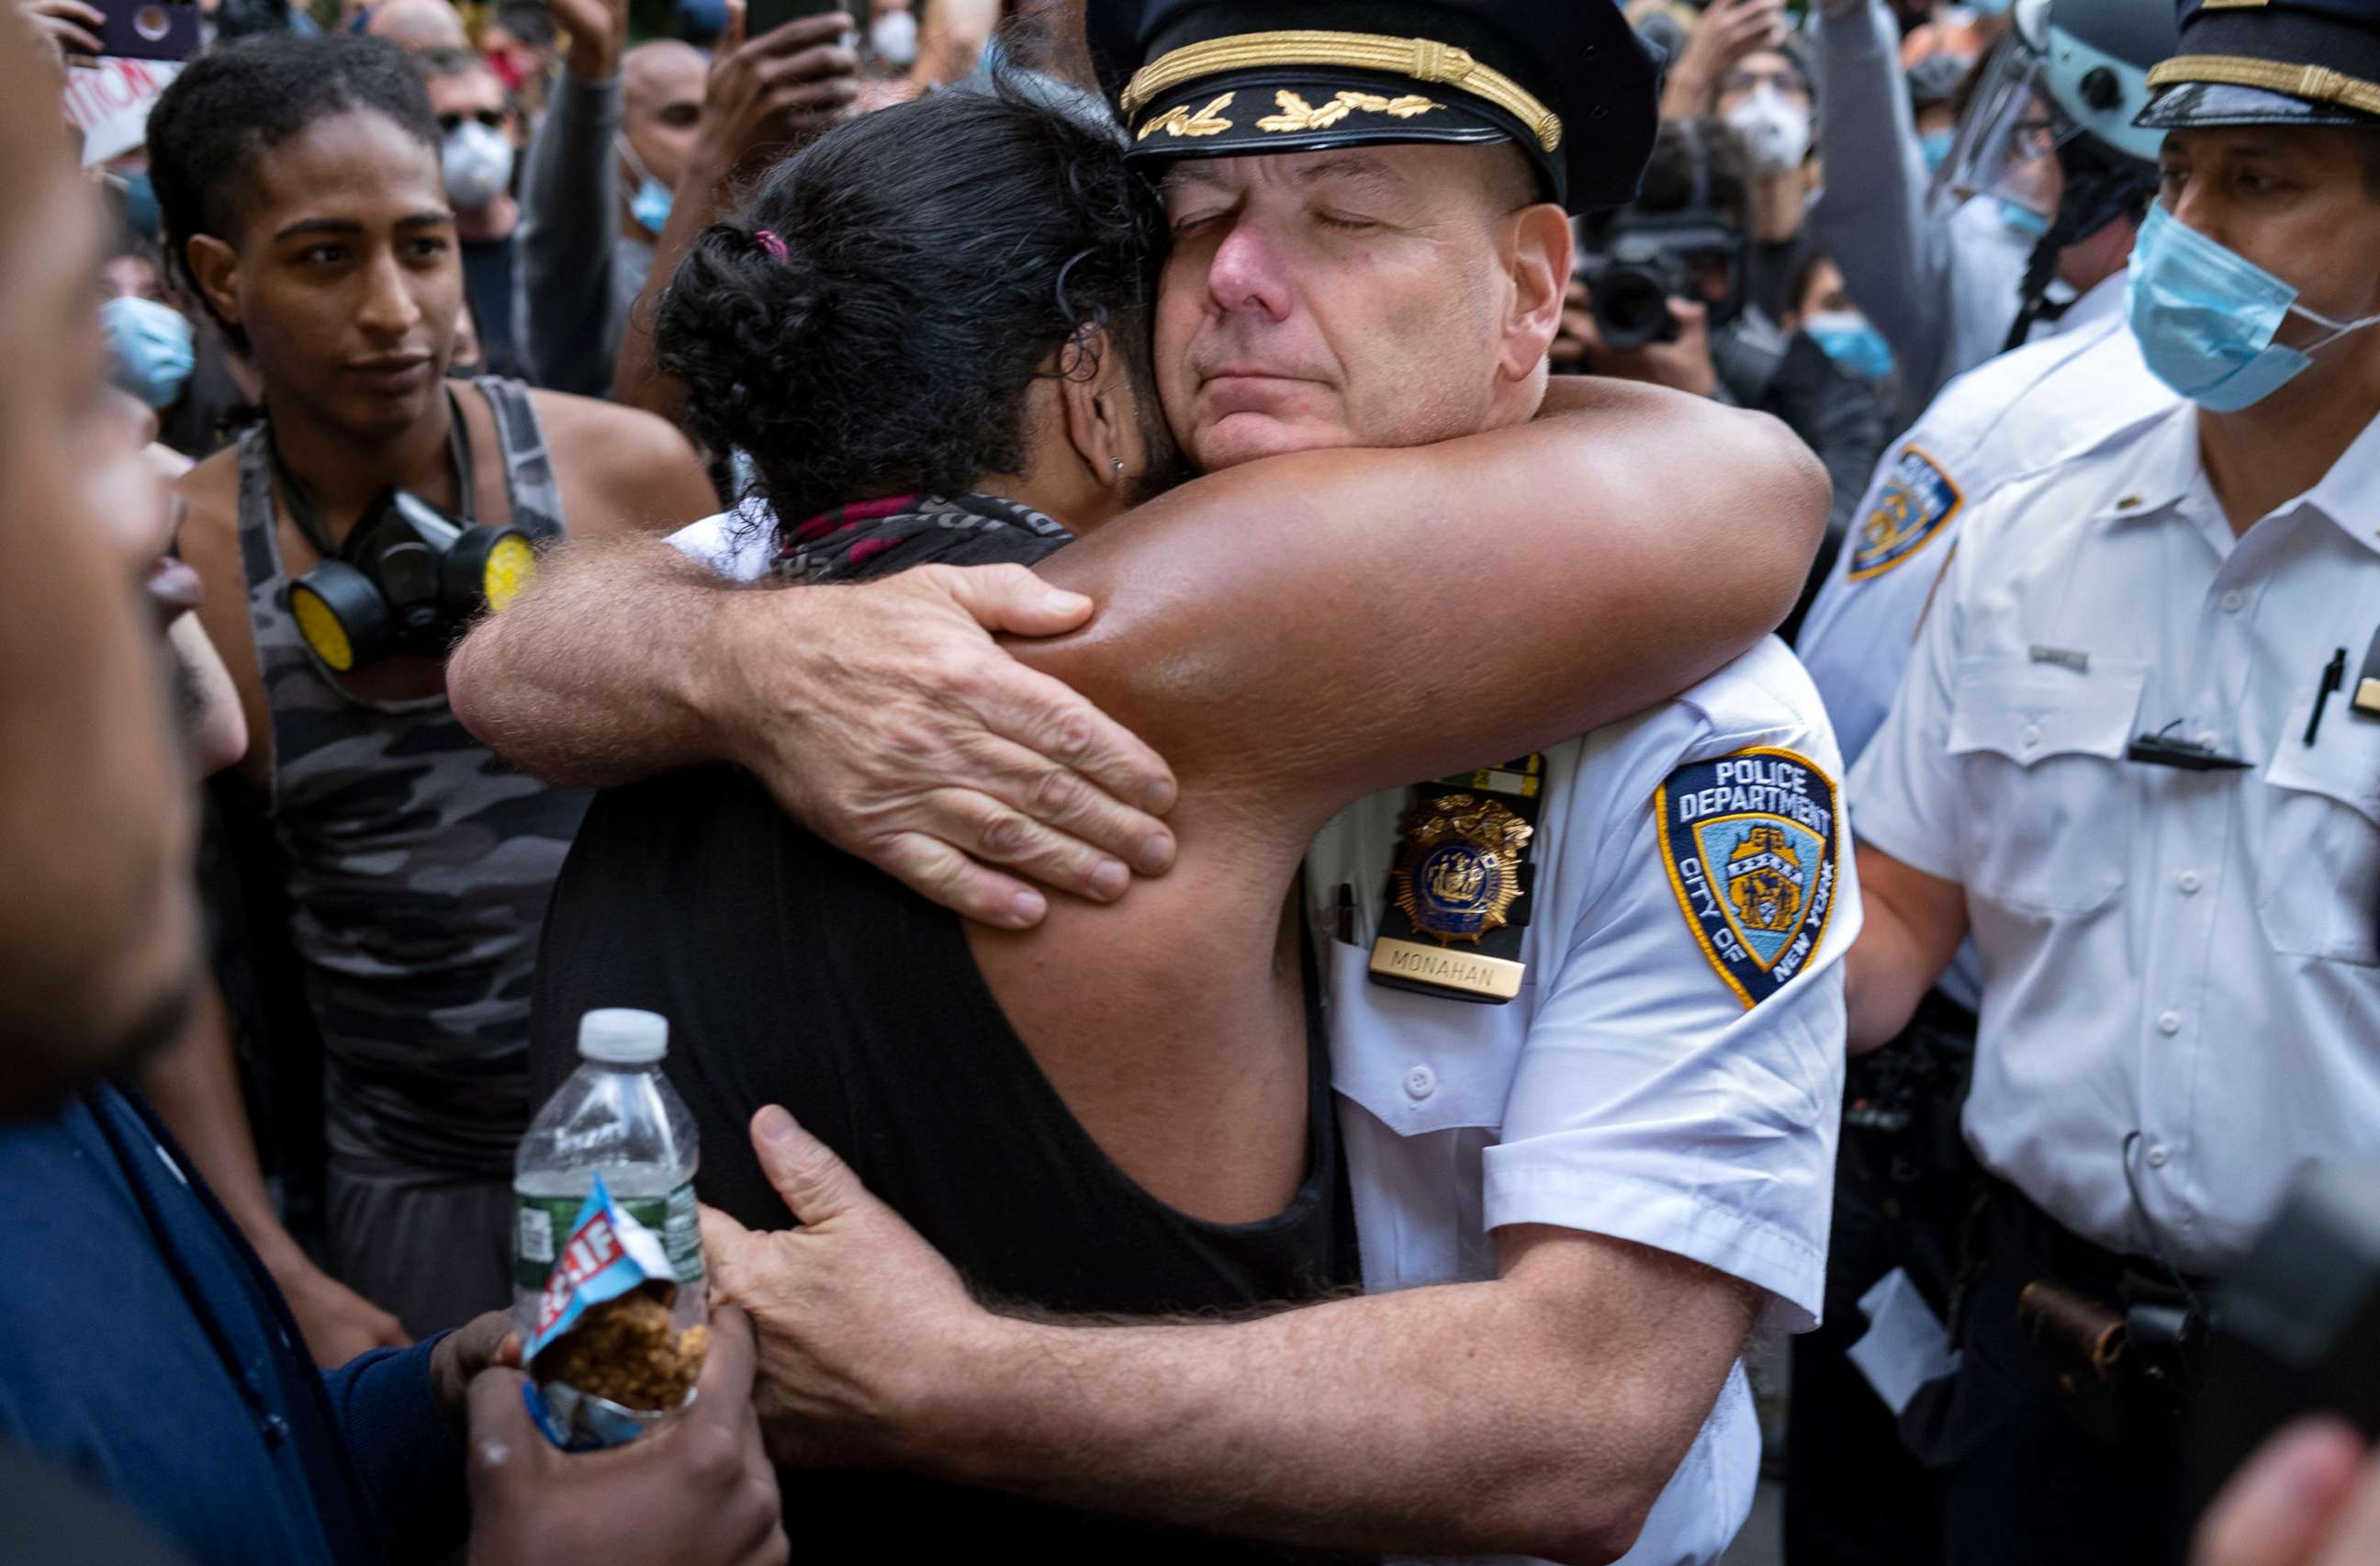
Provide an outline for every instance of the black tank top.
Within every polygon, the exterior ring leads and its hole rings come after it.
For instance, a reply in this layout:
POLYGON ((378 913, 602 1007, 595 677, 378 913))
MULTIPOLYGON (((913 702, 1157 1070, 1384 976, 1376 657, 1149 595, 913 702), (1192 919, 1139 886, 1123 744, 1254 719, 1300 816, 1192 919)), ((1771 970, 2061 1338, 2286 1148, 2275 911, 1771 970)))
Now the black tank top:
MULTIPOLYGON (((557 885, 543 944, 533 1024, 532 1073, 542 1095, 574 1067, 576 1020, 595 1006, 642 1007, 671 1019, 668 1072, 700 1126, 699 1195, 751 1228, 783 1229, 791 1218, 750 1152, 747 1125, 759 1107, 782 1103, 958 1268, 981 1298, 1064 1313, 1215 1314, 1314 1298, 1358 1281, 1353 1228, 1313 976, 1307 973, 1309 1174, 1286 1209, 1257 1224, 1207 1223, 1160 1202, 1115 1167, 1076 1120, 1013 1029, 978 971, 958 919, 792 823, 759 784, 735 769, 710 767, 603 793, 594 801, 557 885)), ((788 1529, 828 1559, 959 1560, 1002 1542, 1042 1562, 1307 1560, 1320 1557, 1082 1513, 906 1475, 783 1472, 788 1529)), ((900 568, 907 538, 938 550, 952 535, 948 524, 920 532, 890 516, 888 528, 835 529, 838 556, 870 534, 893 540, 887 550, 859 552, 870 566, 900 568)), ((1022 528, 1010 558, 1038 558, 1052 541, 1022 528)))

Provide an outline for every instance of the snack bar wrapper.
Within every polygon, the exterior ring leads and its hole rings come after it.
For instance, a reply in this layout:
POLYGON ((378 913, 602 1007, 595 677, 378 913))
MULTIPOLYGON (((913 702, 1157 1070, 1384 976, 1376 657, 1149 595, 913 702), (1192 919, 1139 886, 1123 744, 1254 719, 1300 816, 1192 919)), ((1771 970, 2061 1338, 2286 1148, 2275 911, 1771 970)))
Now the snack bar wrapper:
POLYGON ((588 1319, 589 1311, 644 1289, 665 1303, 675 1293, 675 1274, 661 1240, 613 1200, 599 1172, 562 1243, 538 1305, 535 1328, 524 1347, 523 1359, 531 1375, 524 1394, 531 1416, 550 1439, 565 1450, 588 1450, 626 1444, 681 1411, 694 1400, 690 1388, 679 1407, 662 1410, 634 1410, 557 1379, 540 1382, 536 1372, 540 1356, 588 1319))

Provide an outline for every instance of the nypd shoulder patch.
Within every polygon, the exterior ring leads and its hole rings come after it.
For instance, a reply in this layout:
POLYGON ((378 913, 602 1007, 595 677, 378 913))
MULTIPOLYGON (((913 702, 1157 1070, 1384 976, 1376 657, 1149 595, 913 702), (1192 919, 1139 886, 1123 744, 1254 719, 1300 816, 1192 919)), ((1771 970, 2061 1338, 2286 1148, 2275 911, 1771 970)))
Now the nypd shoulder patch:
POLYGON ((1839 874, 1839 796, 1833 780, 1808 758, 1782 749, 1755 748, 1678 767, 1657 790, 1655 803, 1665 867, 1684 915, 1707 960, 1749 1009, 1803 971, 1820 948, 1836 899, 1839 874))
POLYGON ((1913 445, 1900 448, 1876 507, 1863 521, 1847 573, 1850 581, 1862 581, 1887 574, 1924 548, 1959 510, 1964 496, 1940 464, 1913 445))

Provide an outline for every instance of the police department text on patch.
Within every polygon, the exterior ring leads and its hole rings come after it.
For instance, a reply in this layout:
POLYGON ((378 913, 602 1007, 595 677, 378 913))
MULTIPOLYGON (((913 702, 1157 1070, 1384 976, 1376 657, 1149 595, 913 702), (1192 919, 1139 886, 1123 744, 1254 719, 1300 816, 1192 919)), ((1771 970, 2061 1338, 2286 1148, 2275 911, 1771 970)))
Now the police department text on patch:
POLYGON ((1819 949, 1835 899, 1839 873, 1837 791, 1830 777, 1797 753, 1764 747, 1679 767, 1656 793, 1664 862, 1682 909, 1707 959, 1748 1008, 1766 998, 1803 969, 1819 949))

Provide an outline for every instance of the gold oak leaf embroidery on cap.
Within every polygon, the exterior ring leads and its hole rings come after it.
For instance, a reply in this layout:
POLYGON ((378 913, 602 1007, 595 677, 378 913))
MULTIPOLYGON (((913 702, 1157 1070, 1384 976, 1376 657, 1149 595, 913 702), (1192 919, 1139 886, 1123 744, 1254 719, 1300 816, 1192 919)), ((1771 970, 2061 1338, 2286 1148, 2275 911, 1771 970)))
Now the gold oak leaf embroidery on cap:
POLYGON ((1281 90, 1275 94, 1280 113, 1257 120, 1257 128, 1269 132, 1296 132, 1329 128, 1359 109, 1366 112, 1387 114, 1397 118, 1411 118, 1443 106, 1421 95, 1407 95, 1391 100, 1386 96, 1342 91, 1318 109, 1294 92, 1281 90))
POLYGON ((1144 126, 1137 134, 1137 140, 1144 141, 1161 128, 1170 136, 1200 138, 1221 133, 1232 128, 1232 122, 1219 117, 1219 112, 1232 104, 1235 93, 1225 93, 1214 99, 1193 116, 1185 105, 1179 105, 1144 126))

